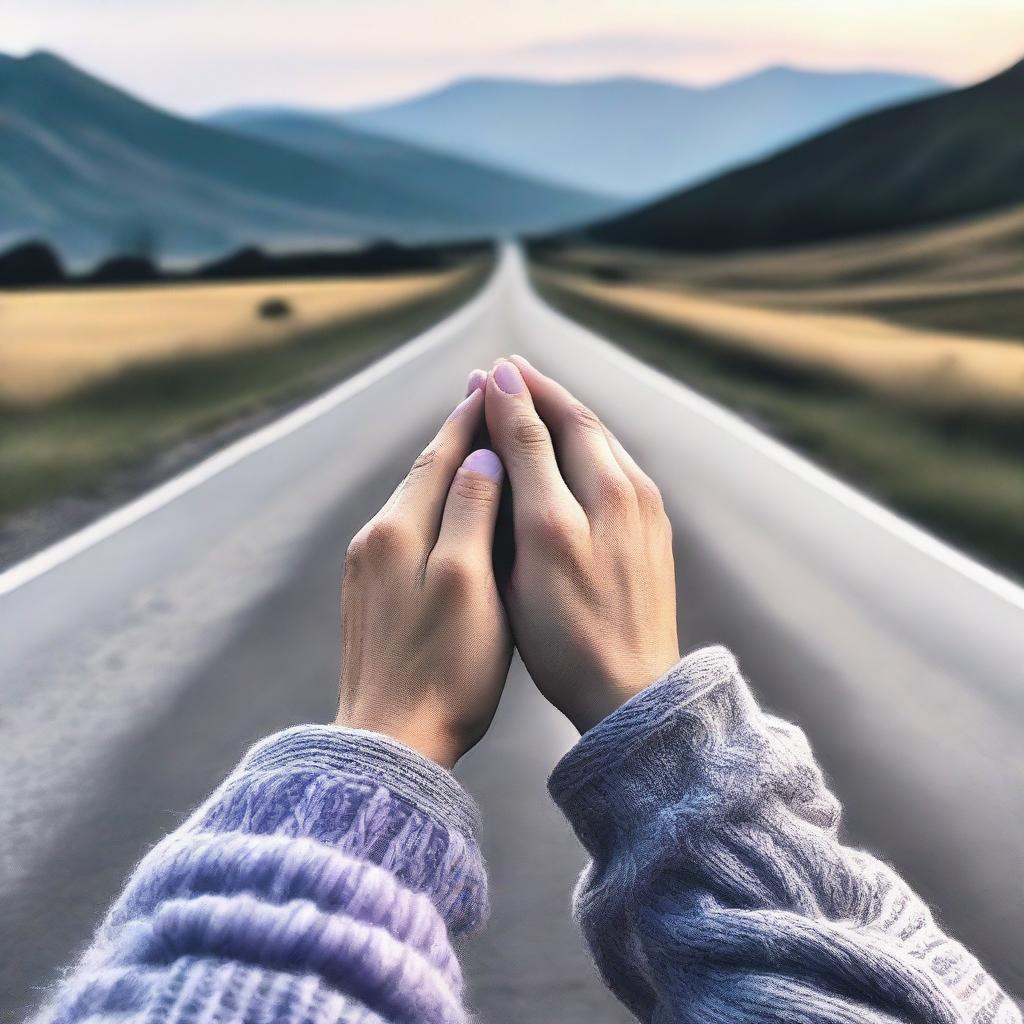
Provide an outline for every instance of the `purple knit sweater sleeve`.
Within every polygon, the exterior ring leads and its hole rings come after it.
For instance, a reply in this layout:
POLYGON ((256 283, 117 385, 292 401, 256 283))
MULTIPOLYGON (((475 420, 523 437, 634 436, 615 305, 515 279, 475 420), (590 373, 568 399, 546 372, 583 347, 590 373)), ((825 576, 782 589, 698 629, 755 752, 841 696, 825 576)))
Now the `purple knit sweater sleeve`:
POLYGON ((555 769, 549 787, 593 859, 578 884, 574 908, 606 983, 641 1021, 708 1024, 1020 1024, 1020 1012, 968 951, 944 934, 921 899, 885 863, 839 842, 839 807, 798 728, 761 712, 730 653, 711 647, 688 657, 657 683, 637 695, 583 737, 555 769))
POLYGON ((477 845, 477 809, 450 773, 382 735, 332 727, 305 726, 281 732, 257 745, 199 811, 143 858, 99 930, 92 945, 40 1018, 49 1022, 159 1021, 163 1024, 380 1024, 398 1022, 457 1024, 466 1020, 462 977, 450 940, 479 928, 487 910, 485 871, 477 845))

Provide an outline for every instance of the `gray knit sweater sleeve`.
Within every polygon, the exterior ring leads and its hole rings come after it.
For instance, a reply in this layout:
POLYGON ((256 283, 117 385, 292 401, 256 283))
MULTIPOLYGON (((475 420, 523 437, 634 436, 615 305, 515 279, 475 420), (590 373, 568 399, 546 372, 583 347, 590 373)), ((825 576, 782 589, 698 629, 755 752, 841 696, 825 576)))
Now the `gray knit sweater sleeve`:
POLYGON ((692 653, 657 683, 633 698, 583 737, 555 769, 549 787, 592 858, 574 896, 576 914, 606 983, 641 1021, 704 1024, 896 1024, 1021 1024, 1018 1010, 971 954, 941 931, 926 906, 891 869, 869 854, 843 846, 838 839, 839 808, 799 729, 760 711, 731 654, 720 647, 692 653))
POLYGON ((475 803, 448 772, 386 736, 330 726, 304 726, 283 731, 260 742, 191 818, 154 848, 137 867, 79 963, 68 974, 37 1019, 39 1024, 401 1024, 466 1024, 463 979, 451 942, 479 928, 487 911, 486 877, 476 838, 478 823, 475 803))

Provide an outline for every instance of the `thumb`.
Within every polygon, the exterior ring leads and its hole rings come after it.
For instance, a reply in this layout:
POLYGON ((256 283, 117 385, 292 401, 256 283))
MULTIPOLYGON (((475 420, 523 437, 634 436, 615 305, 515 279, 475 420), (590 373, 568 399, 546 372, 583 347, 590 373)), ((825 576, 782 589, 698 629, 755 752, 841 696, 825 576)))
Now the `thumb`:
POLYGON ((447 496, 438 539, 431 557, 435 554, 459 560, 481 558, 489 568, 504 475, 503 464, 496 453, 488 449, 479 449, 468 455, 455 475, 447 496))

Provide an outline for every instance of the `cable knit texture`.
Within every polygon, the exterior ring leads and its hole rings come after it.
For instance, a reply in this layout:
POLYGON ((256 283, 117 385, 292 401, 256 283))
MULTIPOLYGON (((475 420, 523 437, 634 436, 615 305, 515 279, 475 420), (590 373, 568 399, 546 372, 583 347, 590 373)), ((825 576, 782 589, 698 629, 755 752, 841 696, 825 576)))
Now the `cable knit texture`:
POLYGON ((904 1024, 1021 1024, 1018 1010, 964 947, 944 935, 926 906, 886 864, 838 842, 839 809, 799 729, 760 711, 732 656, 723 648, 708 648, 689 656, 659 682, 636 696, 584 736, 553 772, 549 788, 592 858, 577 887, 574 909, 606 983, 641 1021, 704 1024, 904 1024))
MULTIPOLYGON (((1019 1013, 970 954, 940 931, 927 908, 886 865, 837 841, 839 811, 799 729, 760 712, 730 653, 714 647, 691 656, 588 733, 554 770, 550 789, 593 859, 577 887, 576 912, 605 981, 641 1021, 665 1024, 1021 1024, 1019 1013)), ((96 935, 93 945, 43 1013, 45 1022, 162 1024, 461 1024, 465 1021, 462 977, 450 941, 478 928, 486 913, 485 875, 476 840, 477 808, 449 773, 382 735, 328 727, 300 727, 259 743, 207 803, 142 861, 96 935)))
POLYGON ((465 1021, 462 975, 449 940, 477 929, 486 915, 486 879, 477 844, 477 809, 450 773, 386 737, 356 730, 310 726, 284 731, 256 746, 212 797, 178 830, 143 859, 99 930, 93 944, 40 1019, 53 1022, 124 1021, 169 1024, 300 1024, 457 1023, 465 1021))

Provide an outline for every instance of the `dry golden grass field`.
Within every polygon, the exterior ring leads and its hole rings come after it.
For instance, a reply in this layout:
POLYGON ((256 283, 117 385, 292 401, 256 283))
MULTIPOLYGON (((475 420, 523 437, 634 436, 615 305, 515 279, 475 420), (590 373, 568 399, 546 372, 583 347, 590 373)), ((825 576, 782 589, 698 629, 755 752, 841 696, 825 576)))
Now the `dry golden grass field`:
POLYGON ((753 421, 930 528, 999 565, 1024 576, 1024 208, 945 227, 837 243, 755 252, 702 256, 578 245, 534 248, 534 280, 543 293, 564 311, 753 421))
POLYGON ((749 289, 779 297, 792 293, 811 301, 817 289, 872 287, 918 288, 929 284, 955 288, 988 288, 999 282, 1024 279, 1024 206, 948 225, 863 238, 783 248, 710 255, 660 252, 580 245, 558 251, 557 262, 587 271, 613 265, 635 276, 668 282, 685 282, 703 289, 738 293, 749 289))
POLYGON ((731 299, 663 285, 611 284, 559 273, 554 281, 562 289, 735 346, 847 377, 873 388, 944 404, 987 403, 995 406, 1024 407, 1024 344, 1004 340, 955 334, 898 324, 863 314, 798 310, 751 304, 749 295, 731 299))
POLYGON ((48 290, 0 291, 0 401, 17 404, 35 404, 61 397, 100 378, 114 375, 128 366, 180 356, 214 353, 284 343, 328 323, 337 324, 438 294, 453 286, 466 270, 439 273, 353 279, 289 280, 231 283, 200 283, 48 290), (268 298, 282 299, 290 308, 290 314, 277 320, 259 317, 258 306, 268 298))
POLYGON ((24 555, 95 516, 295 402, 328 387, 433 324, 466 300, 481 282, 491 260, 475 258, 450 271, 371 278, 280 280, 224 284, 185 284, 0 292, 0 564, 24 555), (287 315, 268 318, 260 308, 273 299, 287 315))
POLYGON ((758 307, 859 314, 897 323, 971 337, 1024 340, 1024 207, 955 224, 882 236, 781 249, 705 256, 577 246, 544 257, 544 263, 596 279, 684 291, 758 307))

